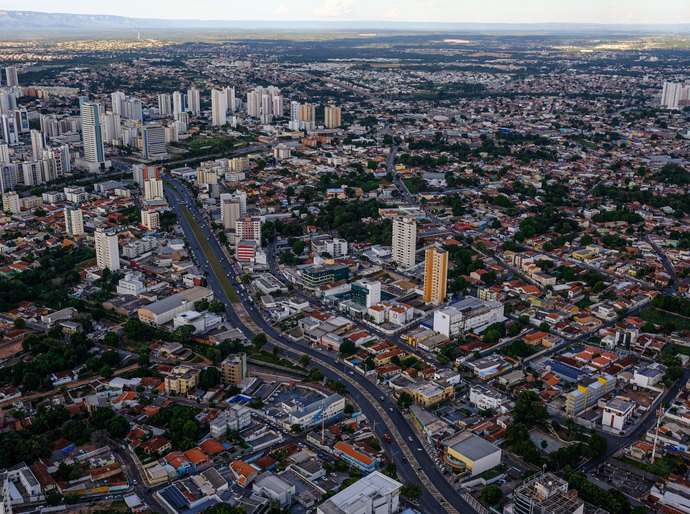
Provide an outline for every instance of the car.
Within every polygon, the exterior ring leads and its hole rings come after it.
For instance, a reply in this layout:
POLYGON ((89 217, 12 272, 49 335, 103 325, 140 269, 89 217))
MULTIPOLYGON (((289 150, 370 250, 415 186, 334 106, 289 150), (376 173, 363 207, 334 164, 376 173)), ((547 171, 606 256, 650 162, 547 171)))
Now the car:
POLYGON ((392 412, 393 412, 393 407, 389 407, 389 411, 392 412))
POLYGON ((381 395, 383 396, 380 396, 380 400, 383 401, 385 400, 385 396, 381 395))
POLYGON ((408 439, 411 443, 413 440, 412 436, 408 436, 408 439))

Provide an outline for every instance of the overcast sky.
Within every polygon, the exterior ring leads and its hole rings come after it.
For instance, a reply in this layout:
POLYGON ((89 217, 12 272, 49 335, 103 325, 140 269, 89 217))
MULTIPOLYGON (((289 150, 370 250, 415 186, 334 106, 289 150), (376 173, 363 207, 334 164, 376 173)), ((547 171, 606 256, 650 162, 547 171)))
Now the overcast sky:
POLYGON ((690 23, 690 0, 254 0, 112 0, 108 2, 88 0, 0 0, 0 10, 21 10, 89 14, 108 14, 142 18, 241 20, 362 20, 527 23, 553 22, 582 23, 690 23))

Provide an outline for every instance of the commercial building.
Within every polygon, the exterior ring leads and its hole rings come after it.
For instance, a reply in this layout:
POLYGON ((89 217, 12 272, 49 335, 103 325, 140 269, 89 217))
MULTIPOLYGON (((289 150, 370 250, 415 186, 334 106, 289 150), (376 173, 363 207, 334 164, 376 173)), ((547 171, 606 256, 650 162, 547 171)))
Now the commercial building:
POLYGON ((617 397, 611 400, 604 406, 602 416, 602 428, 609 431, 618 432, 623 431, 627 422, 631 419, 635 411, 636 404, 634 402, 617 397))
POLYGON ((220 367, 223 378, 223 383, 228 384, 239 385, 243 379, 247 377, 247 358, 245 353, 240 353, 227 356, 221 363, 220 367))
POLYGON ((253 263, 256 259, 257 254, 259 249, 259 242, 252 240, 241 240, 236 243, 235 256, 238 262, 253 263))
POLYGON ((540 473, 516 488, 513 493, 513 499, 512 514, 584 514, 584 502, 577 497, 577 492, 568 493, 568 482, 550 473, 544 474, 540 473))
POLYGON ((504 307, 502 303, 498 301, 484 301, 474 297, 467 297, 446 308, 435 311, 433 325, 434 330, 448 337, 459 335, 468 331, 482 329, 494 323, 500 322, 504 320, 504 307))
POLYGON ((74 208, 67 205, 64 210, 65 228, 66 233, 71 236, 79 236, 84 234, 83 211, 79 208, 74 208))
POLYGON ((566 415, 571 416, 576 415, 597 404, 598 400, 615 387, 615 378, 607 374, 603 374, 595 377, 588 377, 581 380, 576 389, 567 394, 566 407, 566 415))
POLYGON ((349 277, 350 271, 348 266, 342 265, 326 265, 324 266, 314 266, 300 271, 301 278, 303 287, 314 290, 319 288, 324 285, 330 284, 340 280, 347 280, 349 277))
POLYGON ((378 460, 369 455, 366 454, 349 444, 339 440, 334 447, 334 454, 358 469, 365 472, 370 472, 374 470, 378 464, 378 460))
POLYGON ((165 128, 159 124, 151 124, 146 126, 143 128, 142 151, 143 155, 146 160, 152 160, 163 159, 167 157, 165 137, 165 128))
POLYGON ((104 269, 108 268, 111 271, 115 271, 120 269, 118 238, 116 233, 99 228, 95 233, 95 246, 97 265, 100 269, 104 269))
POLYGON ((138 317, 141 321, 150 325, 160 326, 173 320, 176 315, 182 312, 192 309, 195 302, 201 300, 205 299, 210 301, 214 299, 212 290, 204 287, 197 286, 180 292, 154 302, 144 307, 138 309, 138 317))
POLYGON ((296 487, 280 477, 270 472, 266 472, 258 476, 254 481, 252 488, 253 492, 268 499, 272 502, 280 506, 281 509, 286 509, 292 504, 293 496, 296 491, 296 487))
POLYGON ((470 387, 469 402, 474 406, 483 410, 489 409, 493 410, 497 409, 508 402, 508 398, 497 391, 481 385, 473 385, 470 387))
POLYGON ((425 268, 424 291, 424 302, 438 305, 444 303, 446 296, 448 265, 448 252, 442 248, 432 247, 425 250, 425 268))
POLYGON ((397 514, 400 510, 400 492, 403 484, 375 470, 336 494, 317 507, 317 514, 397 514))
POLYGON ((476 476, 501 464, 501 449, 469 431, 464 431, 441 442, 446 449, 444 456, 444 461, 450 466, 456 469, 468 471, 472 476, 476 476))
POLYGON ((415 265, 416 239, 416 221, 412 218, 397 218, 393 220, 392 229, 392 255, 393 261, 397 263, 401 268, 409 268, 415 265))
POLYGON ((323 422, 327 423, 337 420, 342 416, 345 406, 345 398, 338 394, 333 395, 320 399, 306 406, 298 406, 292 409, 288 414, 286 426, 290 427, 295 424, 300 425, 303 429, 319 425, 323 422))
POLYGON ((352 301, 357 304, 368 308, 379 303, 381 300, 381 283, 377 281, 373 281, 368 279, 362 279, 352 283, 351 291, 352 301))

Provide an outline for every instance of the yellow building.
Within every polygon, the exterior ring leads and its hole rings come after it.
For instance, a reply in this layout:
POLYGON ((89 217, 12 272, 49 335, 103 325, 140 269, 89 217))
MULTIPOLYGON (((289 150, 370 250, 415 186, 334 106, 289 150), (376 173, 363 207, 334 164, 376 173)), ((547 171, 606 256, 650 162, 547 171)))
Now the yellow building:
POLYGON ((247 377, 247 362, 245 353, 241 353, 234 355, 230 355, 221 362, 221 372, 223 376, 223 380, 225 384, 239 385, 242 380, 247 377))
POLYGON ((166 392, 180 394, 185 394, 189 391, 195 388, 198 382, 200 371, 188 366, 178 366, 173 369, 169 375, 165 377, 165 388, 166 392))
POLYGON ((448 251, 435 247, 427 249, 425 253, 425 270, 424 293, 424 299, 425 303, 441 304, 445 301, 447 286, 448 260, 448 251))
POLYGON ((444 454, 444 462, 454 469, 468 472, 472 476, 476 476, 501 464, 501 449, 469 431, 465 431, 450 437, 442 442, 446 450, 444 454))
POLYGON ((415 403, 427 408, 435 405, 453 396, 453 385, 442 385, 435 382, 420 382, 405 388, 408 393, 413 397, 415 403))

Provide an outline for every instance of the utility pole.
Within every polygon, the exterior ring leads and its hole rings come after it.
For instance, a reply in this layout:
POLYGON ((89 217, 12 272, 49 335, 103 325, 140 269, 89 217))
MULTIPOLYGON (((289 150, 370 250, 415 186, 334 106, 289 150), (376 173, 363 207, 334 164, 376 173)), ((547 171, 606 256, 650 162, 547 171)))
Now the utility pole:
POLYGON ((657 420, 655 434, 652 454, 650 464, 654 464, 655 459, 656 455, 656 450, 657 446, 661 420, 664 414, 664 411, 662 405, 660 405, 657 414, 657 420))

